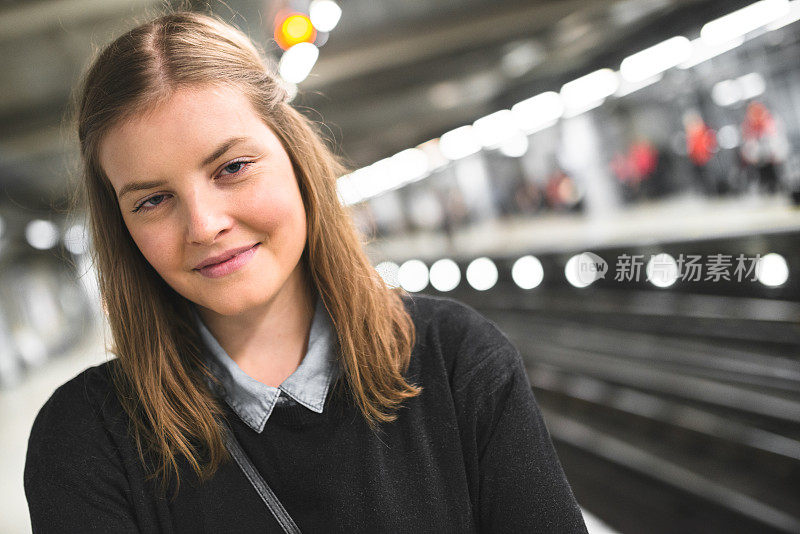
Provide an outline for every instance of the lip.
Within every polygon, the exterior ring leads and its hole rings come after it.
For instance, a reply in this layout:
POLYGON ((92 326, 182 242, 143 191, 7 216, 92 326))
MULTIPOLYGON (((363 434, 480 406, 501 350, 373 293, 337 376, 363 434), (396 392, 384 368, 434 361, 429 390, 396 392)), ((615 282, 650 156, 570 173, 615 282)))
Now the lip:
POLYGON ((221 254, 207 258, 200 263, 193 269, 206 277, 215 278, 226 275, 238 269, 248 262, 251 257, 255 254, 256 249, 260 243, 256 243, 253 245, 231 249, 221 254))
POLYGON ((242 252, 224 261, 203 267, 196 271, 208 278, 217 278, 228 275, 244 266, 255 254, 259 244, 256 244, 242 252))
POLYGON ((218 255, 208 257, 193 268, 198 271, 204 267, 223 262, 251 248, 257 244, 257 243, 228 250, 218 255))

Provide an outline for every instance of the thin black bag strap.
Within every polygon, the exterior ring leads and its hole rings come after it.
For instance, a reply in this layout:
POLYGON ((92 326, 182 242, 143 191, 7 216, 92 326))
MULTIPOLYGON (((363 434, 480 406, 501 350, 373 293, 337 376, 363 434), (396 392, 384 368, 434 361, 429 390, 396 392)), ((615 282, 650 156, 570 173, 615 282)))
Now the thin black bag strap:
POLYGON ((222 427, 224 431, 225 444, 231 454, 272 514, 287 534, 301 534, 301 531, 278 499, 275 494, 258 472, 236 439, 232 431, 226 422, 220 421, 222 427))

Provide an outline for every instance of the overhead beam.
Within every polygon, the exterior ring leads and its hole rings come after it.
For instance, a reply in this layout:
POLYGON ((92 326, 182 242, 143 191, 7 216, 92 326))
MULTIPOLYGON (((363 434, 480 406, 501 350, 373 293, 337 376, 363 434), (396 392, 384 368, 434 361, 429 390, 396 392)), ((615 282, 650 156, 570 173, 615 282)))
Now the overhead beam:
POLYGON ((51 0, 31 3, 22 3, 0 11, 0 43, 20 39, 29 39, 37 35, 58 29, 68 28, 83 24, 90 20, 115 18, 143 11, 147 8, 162 4, 157 0, 51 0))
POLYGON ((410 25, 402 31, 392 31, 397 36, 382 40, 349 36, 348 42, 352 46, 345 50, 324 49, 310 77, 301 85, 305 89, 317 89, 327 85, 373 72, 415 63, 438 56, 445 56, 464 49, 475 48, 505 40, 512 36, 528 36, 540 32, 567 15, 578 10, 585 11, 588 3, 593 8, 602 9, 615 2, 610 0, 549 0, 525 5, 515 5, 511 8, 502 4, 460 18, 448 17, 424 26, 418 24, 410 25))

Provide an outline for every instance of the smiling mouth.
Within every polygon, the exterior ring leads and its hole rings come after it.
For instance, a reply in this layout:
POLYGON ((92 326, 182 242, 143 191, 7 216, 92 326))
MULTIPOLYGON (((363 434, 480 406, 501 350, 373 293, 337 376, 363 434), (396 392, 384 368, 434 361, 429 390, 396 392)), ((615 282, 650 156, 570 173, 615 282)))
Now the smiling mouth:
POLYGON ((208 278, 218 278, 229 274, 238 270, 250 261, 260 243, 260 242, 250 247, 235 254, 222 261, 215 263, 206 265, 202 267, 193 269, 196 272, 208 278))
POLYGON ((207 264, 201 267, 196 267, 191 270, 198 271, 224 263, 233 259, 241 254, 248 252, 254 248, 261 244, 261 242, 253 244, 250 248, 243 249, 229 257, 217 262, 207 264))

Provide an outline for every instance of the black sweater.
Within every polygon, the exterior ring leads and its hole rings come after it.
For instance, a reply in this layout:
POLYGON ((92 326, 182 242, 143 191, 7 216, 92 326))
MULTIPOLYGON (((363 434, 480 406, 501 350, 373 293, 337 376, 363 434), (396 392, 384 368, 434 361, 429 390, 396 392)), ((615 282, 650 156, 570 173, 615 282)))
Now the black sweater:
MULTIPOLYGON (((406 401, 395 422, 383 425, 377 435, 370 431, 359 412, 331 389, 321 415, 299 405, 276 407, 261 435, 253 431, 222 403, 236 436, 251 459, 304 533, 332 532, 396 533, 491 532, 586 533, 582 516, 558 460, 533 395, 518 351, 495 325, 470 307, 452 299, 417 295, 404 300, 418 330, 407 378, 425 389, 420 395, 406 401)), ((234 461, 225 463, 210 481, 201 485, 184 462, 178 499, 156 497, 153 482, 147 482, 133 442, 126 434, 128 420, 117 399, 108 374, 114 360, 88 369, 60 387, 40 410, 31 433, 23 478, 34 532, 170 533, 247 533, 280 532, 279 527, 234 461)))

